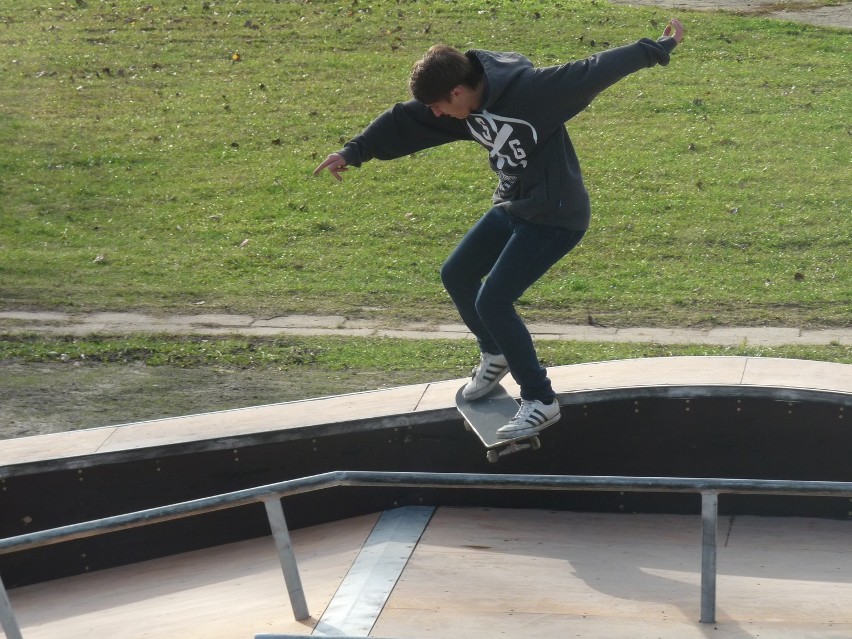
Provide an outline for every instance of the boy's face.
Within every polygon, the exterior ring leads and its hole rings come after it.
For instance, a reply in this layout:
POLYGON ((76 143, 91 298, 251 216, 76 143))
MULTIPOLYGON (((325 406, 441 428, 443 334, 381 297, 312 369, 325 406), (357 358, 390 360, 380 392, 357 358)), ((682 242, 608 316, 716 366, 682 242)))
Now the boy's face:
POLYGON ((466 119, 477 106, 474 93, 470 88, 460 85, 451 91, 449 95, 446 99, 437 101, 427 105, 436 117, 446 116, 458 119, 466 119))

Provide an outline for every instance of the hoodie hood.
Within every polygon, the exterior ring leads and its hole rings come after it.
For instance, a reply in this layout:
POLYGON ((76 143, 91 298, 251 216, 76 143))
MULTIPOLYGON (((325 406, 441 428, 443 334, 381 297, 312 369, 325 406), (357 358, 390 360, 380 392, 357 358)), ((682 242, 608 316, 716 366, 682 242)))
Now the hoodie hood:
POLYGON ((493 52, 475 49, 467 51, 465 55, 478 61, 484 70, 486 85, 482 103, 479 109, 487 109, 499 99, 507 87, 515 78, 529 69, 533 68, 532 62, 523 55, 516 53, 509 53, 493 52))

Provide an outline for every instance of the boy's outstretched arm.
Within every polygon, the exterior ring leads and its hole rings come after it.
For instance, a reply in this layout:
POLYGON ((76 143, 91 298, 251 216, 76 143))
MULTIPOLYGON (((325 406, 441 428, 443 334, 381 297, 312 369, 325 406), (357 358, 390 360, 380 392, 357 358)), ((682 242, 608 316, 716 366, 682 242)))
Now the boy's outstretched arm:
POLYGON ((398 158, 428 148, 455 141, 472 139, 470 132, 465 122, 452 118, 437 117, 427 105, 413 100, 396 104, 375 119, 361 132, 344 145, 343 149, 328 156, 314 171, 314 175, 319 175, 326 168, 338 181, 343 180, 340 174, 350 167, 358 167, 370 159, 388 160, 398 158))
POLYGON ((552 114, 564 123, 582 111, 603 91, 625 77, 641 69, 669 63, 671 51, 683 41, 684 27, 680 21, 673 19, 667 24, 661 37, 655 41, 645 37, 635 43, 599 52, 583 60, 572 61, 562 65, 537 69, 539 98, 543 103, 557 105, 552 114))

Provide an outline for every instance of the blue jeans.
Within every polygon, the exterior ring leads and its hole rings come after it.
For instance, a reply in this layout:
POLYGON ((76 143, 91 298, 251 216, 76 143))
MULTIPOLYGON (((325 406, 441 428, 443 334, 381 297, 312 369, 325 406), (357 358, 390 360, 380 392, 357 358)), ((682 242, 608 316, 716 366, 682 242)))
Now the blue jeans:
POLYGON ((446 289, 455 304, 464 323, 477 339, 482 352, 505 355, 511 374, 520 387, 522 398, 550 403, 555 395, 545 369, 540 363, 529 331, 513 306, 520 296, 553 265, 578 244, 585 232, 533 224, 495 207, 490 210, 470 229, 442 267, 441 276, 446 289))

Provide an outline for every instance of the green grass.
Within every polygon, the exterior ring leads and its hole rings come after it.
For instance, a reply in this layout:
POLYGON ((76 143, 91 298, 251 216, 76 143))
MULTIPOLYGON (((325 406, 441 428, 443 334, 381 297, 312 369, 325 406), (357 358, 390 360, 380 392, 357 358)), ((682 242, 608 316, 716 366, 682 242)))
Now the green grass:
MULTIPOLYGON (((469 372, 475 348, 472 343, 453 340, 413 340, 382 338, 294 337, 262 338, 193 338, 160 336, 57 338, 32 335, 28 336, 7 336, 0 344, 0 360, 35 363, 142 364, 153 366, 200 367, 213 365, 236 368, 257 369, 298 370, 301 376, 313 371, 331 372, 352 371, 383 374, 401 386, 411 380, 423 381, 466 376, 469 372)), ((538 343, 539 358, 548 366, 645 357, 690 356, 738 356, 771 357, 827 361, 852 364, 852 347, 835 344, 827 346, 722 346, 641 344, 546 341, 538 343)))
MULTIPOLYGON (((670 11, 569 0, 558 2, 459 0, 349 2, 242 0, 131 2, 124 0, 6 0, 0 8, 0 39, 6 52, 0 63, 0 297, 4 308, 138 309, 192 312, 199 308, 258 313, 326 313, 446 319, 456 316, 436 274, 443 258, 488 205, 494 182, 480 147, 456 144, 350 172, 343 185, 310 177, 311 169, 394 101, 406 98, 405 83, 412 62, 432 43, 524 52, 539 65, 553 64, 661 32, 670 11)), ((644 70, 613 87, 569 125, 593 199, 593 226, 582 245, 527 294, 521 305, 528 318, 582 323, 589 314, 608 325, 748 325, 849 326, 852 315, 852 229, 849 187, 849 32, 733 15, 681 12, 688 36, 669 67, 644 70)))

